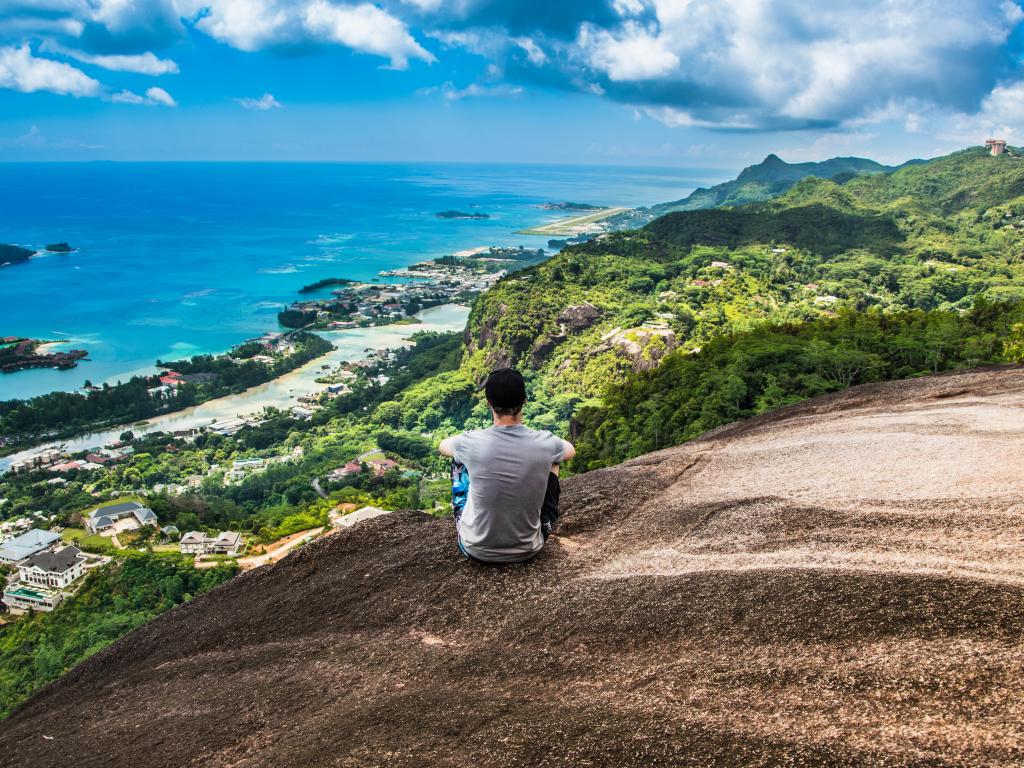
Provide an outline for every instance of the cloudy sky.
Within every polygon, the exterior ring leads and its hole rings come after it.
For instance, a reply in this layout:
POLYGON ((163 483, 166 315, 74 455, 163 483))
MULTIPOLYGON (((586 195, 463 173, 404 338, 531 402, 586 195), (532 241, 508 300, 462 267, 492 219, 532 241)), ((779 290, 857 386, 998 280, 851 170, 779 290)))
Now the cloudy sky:
POLYGON ((1024 70, 1021 66, 1023 10, 1009 0, 339 0, 0 0, 0 160, 89 159, 439 160, 599 163, 734 168, 775 151, 789 161, 862 154, 889 162, 942 153, 998 135, 1024 144, 1024 70))

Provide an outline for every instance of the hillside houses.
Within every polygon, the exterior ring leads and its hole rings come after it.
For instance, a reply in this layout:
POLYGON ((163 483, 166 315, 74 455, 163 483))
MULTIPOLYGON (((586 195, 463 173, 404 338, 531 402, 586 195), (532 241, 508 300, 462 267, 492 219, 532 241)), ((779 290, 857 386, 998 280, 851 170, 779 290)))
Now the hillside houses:
POLYGON ((340 481, 359 474, 362 470, 364 464, 375 476, 380 477, 392 470, 399 469, 400 465, 397 461, 384 457, 368 458, 373 454, 365 454, 347 462, 344 466, 333 469, 327 473, 327 480, 334 482, 340 481))
POLYGON ((46 612, 54 610, 66 597, 69 589, 85 572, 88 559, 76 546, 66 546, 59 549, 43 549, 18 563, 18 578, 6 585, 1 601, 12 614, 21 614, 30 610, 46 612))
POLYGON ((122 531, 135 530, 145 526, 158 526, 158 520, 152 510, 136 502, 124 502, 104 507, 99 507, 93 510, 86 516, 85 521, 86 528, 92 533, 98 533, 102 535, 112 535, 122 531))
POLYGON ((56 542, 60 540, 60 534, 49 531, 35 529, 7 541, 0 545, 0 563, 10 565, 18 563, 38 553, 48 549, 56 542))
POLYGON ((225 531, 219 532, 217 536, 211 537, 200 531, 190 531, 183 536, 178 544, 182 554, 201 555, 218 555, 237 556, 244 546, 244 539, 239 532, 225 531))
POLYGON ((30 557, 19 565, 19 577, 21 581, 32 586, 53 587, 59 589, 66 588, 84 573, 86 558, 76 546, 67 546, 60 549, 40 552, 30 557))
POLYGON ((362 464, 358 460, 354 460, 341 467, 331 470, 327 475, 328 480, 333 481, 338 481, 350 476, 359 474, 362 469, 362 464))

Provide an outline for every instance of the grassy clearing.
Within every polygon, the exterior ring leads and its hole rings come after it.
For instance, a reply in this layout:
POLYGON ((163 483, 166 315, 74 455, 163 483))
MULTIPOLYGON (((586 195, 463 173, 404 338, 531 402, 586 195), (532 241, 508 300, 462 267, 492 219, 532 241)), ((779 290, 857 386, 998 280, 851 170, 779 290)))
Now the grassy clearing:
POLYGON ((98 554, 114 554, 119 550, 114 545, 109 537, 102 536, 98 534, 94 534, 80 539, 78 545, 82 550, 98 554))
POLYGON ((61 533, 61 540, 67 543, 72 543, 87 538, 89 535, 84 528, 67 527, 61 533))

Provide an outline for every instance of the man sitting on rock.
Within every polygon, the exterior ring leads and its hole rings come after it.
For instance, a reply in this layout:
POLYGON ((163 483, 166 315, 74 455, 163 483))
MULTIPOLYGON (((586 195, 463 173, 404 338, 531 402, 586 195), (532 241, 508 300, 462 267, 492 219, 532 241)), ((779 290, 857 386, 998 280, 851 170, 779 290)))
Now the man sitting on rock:
POLYGON ((573 445, 548 432, 529 429, 522 422, 522 409, 526 402, 526 387, 522 374, 510 367, 492 371, 485 382, 485 395, 493 417, 493 426, 446 438, 439 446, 440 454, 453 458, 453 508, 459 549, 467 558, 488 563, 508 563, 528 560, 539 552, 557 520, 560 487, 558 477, 559 465, 576 454, 573 445))

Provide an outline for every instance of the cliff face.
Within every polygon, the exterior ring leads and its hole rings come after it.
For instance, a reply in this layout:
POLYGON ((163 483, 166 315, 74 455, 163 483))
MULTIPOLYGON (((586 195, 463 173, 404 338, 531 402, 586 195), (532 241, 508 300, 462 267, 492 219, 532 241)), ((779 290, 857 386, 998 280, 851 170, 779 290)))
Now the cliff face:
POLYGON ((73 670, 4 723, 0 766, 602 765, 1019 765, 1024 759, 1024 488, 1024 368, 972 372, 858 388, 717 430, 698 441, 565 481, 561 531, 530 564, 491 569, 461 560, 455 552, 450 521, 397 512, 313 543, 276 565, 251 572, 140 629, 73 670))

